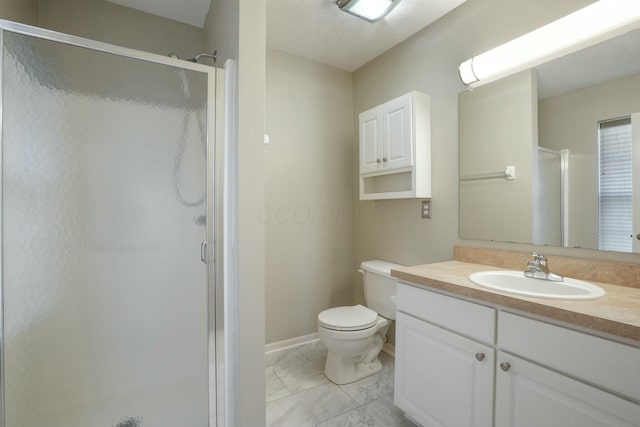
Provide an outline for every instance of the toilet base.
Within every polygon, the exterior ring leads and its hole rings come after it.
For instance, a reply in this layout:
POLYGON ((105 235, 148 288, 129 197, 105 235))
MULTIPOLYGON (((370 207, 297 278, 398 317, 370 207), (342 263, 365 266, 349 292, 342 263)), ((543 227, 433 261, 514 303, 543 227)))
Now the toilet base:
POLYGON ((341 357, 332 352, 328 352, 325 368, 325 374, 328 379, 335 384, 342 385, 354 382, 366 377, 379 373, 382 369, 382 365, 377 355, 373 361, 367 363, 361 358, 356 359, 347 357, 341 357))
POLYGON ((389 320, 379 315, 376 324, 368 329, 353 331, 336 331, 319 326, 320 341, 324 343, 328 350, 324 373, 328 379, 335 384, 340 385, 351 383, 363 378, 379 373, 383 367, 378 357, 386 339, 386 333, 391 323, 389 320))

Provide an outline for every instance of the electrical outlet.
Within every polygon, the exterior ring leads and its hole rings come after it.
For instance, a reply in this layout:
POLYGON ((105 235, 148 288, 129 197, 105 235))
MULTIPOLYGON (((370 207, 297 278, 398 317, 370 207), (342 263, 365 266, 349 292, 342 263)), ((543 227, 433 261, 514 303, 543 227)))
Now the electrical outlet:
POLYGON ((423 200, 422 203, 422 218, 431 219, 431 211, 432 213, 431 204, 431 200, 423 200))

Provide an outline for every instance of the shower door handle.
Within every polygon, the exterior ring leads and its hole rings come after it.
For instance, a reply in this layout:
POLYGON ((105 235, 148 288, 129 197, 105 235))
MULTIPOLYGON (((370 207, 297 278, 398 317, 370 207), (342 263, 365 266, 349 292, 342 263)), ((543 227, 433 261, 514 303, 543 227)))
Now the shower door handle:
POLYGON ((200 253, 201 257, 201 261, 206 264, 207 262, 207 241, 205 240, 201 242, 201 249, 200 253))

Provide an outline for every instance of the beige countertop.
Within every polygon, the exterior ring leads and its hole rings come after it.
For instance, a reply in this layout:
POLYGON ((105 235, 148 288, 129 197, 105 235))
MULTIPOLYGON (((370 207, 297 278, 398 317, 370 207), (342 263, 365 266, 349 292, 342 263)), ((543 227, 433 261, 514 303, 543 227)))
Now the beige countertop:
POLYGON ((392 276, 403 281, 455 294, 480 301, 528 313, 638 342, 640 345, 640 289, 597 282, 593 282, 604 289, 607 293, 602 297, 594 300, 566 301, 525 297, 481 288, 468 280, 469 274, 480 271, 502 270, 497 267, 458 261, 445 262, 400 268, 391 272, 392 276))

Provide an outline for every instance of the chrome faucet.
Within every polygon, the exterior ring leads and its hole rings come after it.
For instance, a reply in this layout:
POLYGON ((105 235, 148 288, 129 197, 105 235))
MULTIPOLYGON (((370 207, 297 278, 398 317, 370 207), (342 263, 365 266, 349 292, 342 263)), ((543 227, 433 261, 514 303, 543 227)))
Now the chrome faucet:
POLYGON ((523 273, 527 277, 558 282, 560 282, 564 280, 563 276, 557 274, 550 271, 548 264, 547 257, 539 252, 533 252, 532 255, 535 260, 527 262, 527 270, 523 273))

